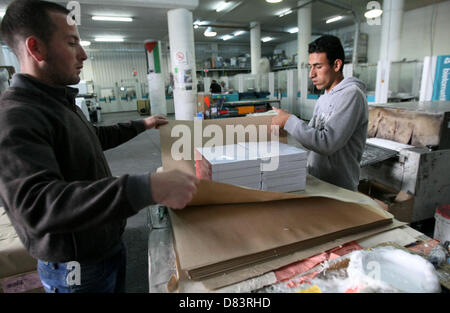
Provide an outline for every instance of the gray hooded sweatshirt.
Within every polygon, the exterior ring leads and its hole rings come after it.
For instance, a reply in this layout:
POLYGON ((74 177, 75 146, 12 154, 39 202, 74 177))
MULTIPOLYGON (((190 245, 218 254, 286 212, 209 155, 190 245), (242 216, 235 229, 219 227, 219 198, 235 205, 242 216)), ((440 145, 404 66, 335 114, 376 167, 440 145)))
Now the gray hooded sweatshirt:
POLYGON ((356 191, 359 182, 360 164, 367 136, 368 120, 368 106, 365 94, 366 86, 362 81, 351 77, 343 80, 329 92, 319 98, 315 106, 313 116, 309 124, 291 115, 284 127, 298 142, 311 151, 308 157, 308 172, 319 179, 350 190, 356 191))

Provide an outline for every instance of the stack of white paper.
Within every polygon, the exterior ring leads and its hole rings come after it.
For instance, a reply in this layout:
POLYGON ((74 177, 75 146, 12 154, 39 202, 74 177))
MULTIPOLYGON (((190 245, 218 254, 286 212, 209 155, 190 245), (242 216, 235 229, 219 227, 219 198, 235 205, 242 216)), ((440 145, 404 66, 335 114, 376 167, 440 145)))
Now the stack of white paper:
POLYGON ((256 156, 251 157, 245 147, 237 145, 227 145, 224 146, 196 148, 197 156, 202 155, 202 160, 196 160, 196 170, 198 178, 204 178, 219 182, 261 190, 260 165, 260 160, 256 158, 256 156))
POLYGON ((261 160, 261 190, 281 192, 288 192, 301 190, 305 190, 307 170, 307 151, 299 148, 282 143, 276 142, 260 142, 258 143, 253 142, 249 143, 239 143, 251 151, 257 151, 258 158, 261 160))
POLYGON ((296 191, 305 189, 306 181, 307 151, 283 143, 275 142, 252 142, 250 143, 241 143, 234 145, 211 147, 196 148, 196 159, 201 155, 201 160, 196 160, 196 170, 198 178, 204 178, 219 182, 268 191, 287 192, 296 191))

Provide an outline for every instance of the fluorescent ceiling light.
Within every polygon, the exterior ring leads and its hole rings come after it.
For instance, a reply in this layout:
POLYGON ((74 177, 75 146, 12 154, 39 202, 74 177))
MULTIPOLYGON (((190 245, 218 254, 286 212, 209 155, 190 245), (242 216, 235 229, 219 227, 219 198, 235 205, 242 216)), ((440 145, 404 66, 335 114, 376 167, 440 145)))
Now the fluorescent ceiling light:
POLYGON ((271 3, 278 3, 283 1, 281 0, 266 0, 266 2, 271 3))
POLYGON ((220 12, 229 8, 233 3, 232 1, 230 2, 225 1, 221 2, 218 6, 217 5, 216 12, 220 12))
POLYGON ((287 15, 293 12, 292 11, 290 8, 286 8, 288 9, 285 9, 277 13, 278 17, 282 17, 287 15))
POLYGON ((194 29, 198 29, 199 27, 199 25, 198 24, 194 24, 194 29))
POLYGON ((292 34, 294 33, 298 33, 299 30, 298 27, 295 27, 288 30, 288 32, 292 34))
POLYGON ((95 40, 97 42, 123 42, 124 40, 124 38, 122 37, 96 37, 95 40))
POLYGON ((234 37, 231 35, 227 35, 229 34, 225 35, 221 38, 225 41, 228 40, 234 37))
POLYGON ((246 32, 242 30, 239 30, 233 33, 234 36, 238 36, 243 34, 246 32))
POLYGON ((366 18, 371 19, 376 18, 380 16, 381 16, 383 11, 379 9, 374 9, 367 11, 364 15, 366 18))
POLYGON ((0 12, 0 17, 3 18, 6 13, 6 11, 2 10, 0 12))
POLYGON ((267 42, 272 40, 274 38, 270 37, 264 37, 261 39, 263 42, 267 42))
POLYGON ((89 41, 80 41, 80 45, 83 46, 90 46, 91 44, 91 42, 89 41))
POLYGON ((212 29, 213 28, 209 27, 205 30, 204 35, 204 36, 209 37, 215 37, 217 34, 217 32, 212 31, 212 29))
POLYGON ((127 22, 131 22, 134 20, 130 17, 126 17, 110 16, 93 16, 92 18, 93 20, 102 21, 110 21, 127 22))
POLYGON ((326 22, 327 24, 330 23, 338 21, 342 19, 344 17, 342 16, 336 16, 336 17, 328 19, 326 22))

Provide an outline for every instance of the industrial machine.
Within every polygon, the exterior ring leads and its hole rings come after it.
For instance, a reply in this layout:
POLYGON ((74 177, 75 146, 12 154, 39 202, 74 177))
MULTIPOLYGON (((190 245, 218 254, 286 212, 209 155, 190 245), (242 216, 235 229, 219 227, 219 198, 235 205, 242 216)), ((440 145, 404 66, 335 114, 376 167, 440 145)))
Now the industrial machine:
POLYGON ((366 185, 359 190, 374 196, 369 189, 379 186, 392 196, 390 207, 394 209, 392 213, 400 220, 411 223, 418 222, 433 218, 437 205, 450 203, 450 101, 437 101, 435 102, 404 102, 369 106, 369 125, 367 145, 361 163, 361 186, 366 185), (408 201, 406 205, 400 205, 396 208, 395 200, 399 194, 403 194, 403 198, 408 201))

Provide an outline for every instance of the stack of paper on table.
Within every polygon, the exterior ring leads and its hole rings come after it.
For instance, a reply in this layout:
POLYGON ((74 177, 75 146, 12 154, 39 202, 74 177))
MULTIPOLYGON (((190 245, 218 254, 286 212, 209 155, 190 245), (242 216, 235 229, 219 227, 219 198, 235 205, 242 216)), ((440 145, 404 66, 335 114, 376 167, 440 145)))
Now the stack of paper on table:
POLYGON ((279 142, 247 142, 234 145, 219 146, 196 148, 196 158, 201 160, 196 160, 196 171, 199 178, 207 179, 219 182, 262 190, 280 192, 288 192, 301 190, 305 190, 306 180, 307 153, 305 150, 279 142))
POLYGON ((228 184, 241 186, 256 189, 260 189, 261 185, 260 168, 260 160, 249 155, 247 150, 243 147, 238 145, 227 145, 223 146, 219 146, 196 148, 195 154, 197 159, 199 159, 201 155, 201 160, 196 160, 196 171, 198 178, 207 179, 228 184))
POLYGON ((187 208, 183 210, 169 210, 174 233, 174 242, 180 268, 192 279, 202 279, 231 271, 276 257, 325 243, 341 237, 390 224, 393 220, 367 204, 346 202, 331 198, 253 190, 202 180, 196 195, 187 208))
POLYGON ((307 165, 307 151, 293 146, 278 142, 248 142, 246 143, 238 143, 250 151, 257 151, 257 158, 261 160, 261 190, 280 192, 288 192, 304 190, 306 185, 307 165))

